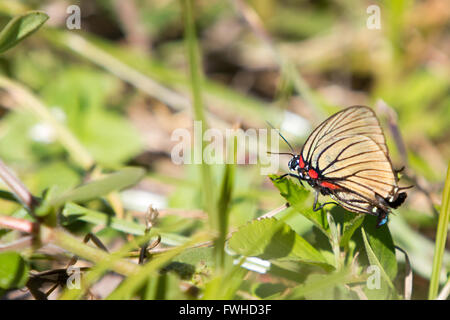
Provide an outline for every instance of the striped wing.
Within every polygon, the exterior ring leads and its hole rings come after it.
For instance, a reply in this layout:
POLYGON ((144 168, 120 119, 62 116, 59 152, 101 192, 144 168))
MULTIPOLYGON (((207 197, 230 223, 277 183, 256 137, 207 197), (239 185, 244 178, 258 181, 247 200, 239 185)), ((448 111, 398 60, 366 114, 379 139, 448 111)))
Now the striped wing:
POLYGON ((368 137, 378 144, 384 153, 388 156, 388 151, 383 133, 379 123, 372 109, 362 106, 354 106, 345 109, 333 115, 323 122, 314 130, 305 143, 301 153, 305 162, 312 163, 312 157, 316 149, 329 142, 329 140, 337 137, 351 135, 363 135, 368 137))
POLYGON ((397 180, 388 157, 377 143, 368 137, 361 135, 350 135, 337 137, 329 140, 327 144, 323 144, 320 148, 316 149, 313 155, 311 164, 316 167, 325 179, 340 187, 334 194, 334 198, 338 201, 346 208, 352 211, 361 212, 367 212, 371 210, 375 204, 379 204, 379 197, 385 199, 390 197, 395 194, 397 186, 397 180))
POLYGON ((321 174, 322 180, 330 182, 339 187, 332 190, 331 196, 349 211, 373 214, 374 207, 384 207, 379 198, 388 199, 398 192, 397 180, 389 157, 384 135, 374 112, 369 107, 355 106, 343 110, 330 117, 317 127, 306 141, 301 153, 303 159, 321 174))

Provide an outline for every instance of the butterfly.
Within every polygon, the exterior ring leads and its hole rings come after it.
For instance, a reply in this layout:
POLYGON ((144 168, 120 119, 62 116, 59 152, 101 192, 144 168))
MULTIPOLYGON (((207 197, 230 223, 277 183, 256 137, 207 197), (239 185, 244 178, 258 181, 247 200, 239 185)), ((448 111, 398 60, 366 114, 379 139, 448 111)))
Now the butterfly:
POLYGON ((328 204, 337 204, 333 202, 328 202, 317 207, 319 193, 323 195, 328 195, 340 205, 349 211, 377 216, 377 228, 387 223, 391 208, 397 208, 405 201, 407 194, 401 191, 410 187, 399 187, 397 173, 402 170, 394 170, 389 155, 384 135, 376 115, 370 108, 363 106, 351 106, 331 116, 319 125, 310 135, 303 146, 299 154, 295 154, 294 150, 287 140, 280 134, 282 138, 289 146, 293 153, 289 153, 292 157, 288 164, 289 169, 296 173, 288 173, 279 177, 291 176, 297 178, 300 182, 305 181, 315 190, 313 209, 316 212, 328 204))

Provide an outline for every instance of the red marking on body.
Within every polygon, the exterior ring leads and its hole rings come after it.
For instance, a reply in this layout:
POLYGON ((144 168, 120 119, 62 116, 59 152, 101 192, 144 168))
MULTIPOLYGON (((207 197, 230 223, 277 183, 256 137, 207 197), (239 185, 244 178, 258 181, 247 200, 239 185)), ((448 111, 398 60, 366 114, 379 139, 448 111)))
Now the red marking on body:
POLYGON ((321 182, 320 181, 320 185, 323 187, 330 189, 339 189, 339 186, 336 185, 325 181, 321 182))
POLYGON ((299 166, 300 168, 304 168, 305 166, 305 162, 304 164, 303 158, 301 155, 299 158, 299 166))
POLYGON ((309 169, 308 174, 311 178, 316 179, 318 178, 318 173, 313 169, 309 169))

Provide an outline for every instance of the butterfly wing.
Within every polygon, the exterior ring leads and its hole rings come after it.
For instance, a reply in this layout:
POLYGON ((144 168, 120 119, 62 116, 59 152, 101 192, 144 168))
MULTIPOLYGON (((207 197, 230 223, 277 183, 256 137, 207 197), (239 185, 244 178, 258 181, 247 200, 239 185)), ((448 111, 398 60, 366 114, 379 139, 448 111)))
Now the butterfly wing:
POLYGON ((354 135, 363 135, 368 137, 377 143, 386 155, 388 155, 388 151, 383 133, 378 120, 371 108, 363 106, 354 106, 345 109, 333 115, 323 122, 314 130, 305 143, 301 152, 304 160, 310 163, 313 154, 317 148, 326 143, 330 139, 341 136, 354 135))
POLYGON ((398 190, 397 180, 388 157, 376 142, 366 136, 360 135, 351 135, 349 136, 343 136, 332 139, 326 144, 321 146, 313 156, 312 164, 315 164, 317 169, 325 181, 332 183, 338 187, 333 190, 332 196, 345 207, 349 210, 374 214, 373 209, 376 207, 388 211, 387 204, 388 200, 382 201, 385 199, 389 199, 395 195, 398 190))
POLYGON ((317 127, 306 141, 302 149, 301 154, 306 163, 320 173, 321 182, 327 182, 329 186, 334 186, 328 193, 341 205, 349 211, 378 215, 382 212, 388 212, 390 204, 397 199, 399 190, 396 177, 389 157, 384 135, 374 112, 369 108, 361 106, 354 106, 343 110, 330 117, 317 127))

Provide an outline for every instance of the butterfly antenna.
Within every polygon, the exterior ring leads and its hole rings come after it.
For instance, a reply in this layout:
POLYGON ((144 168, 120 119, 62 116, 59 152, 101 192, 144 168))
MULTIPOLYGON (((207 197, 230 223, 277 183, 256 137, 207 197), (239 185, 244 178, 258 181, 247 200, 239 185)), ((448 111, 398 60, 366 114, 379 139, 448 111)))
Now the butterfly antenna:
POLYGON ((283 155, 288 155, 295 156, 293 153, 287 152, 278 153, 274 152, 267 151, 268 154, 272 154, 283 155))
POLYGON ((270 122, 266 121, 267 124, 273 129, 277 131, 279 135, 285 142, 289 147, 294 154, 295 152, 293 148, 290 143, 286 140, 279 130, 274 127, 270 122))

